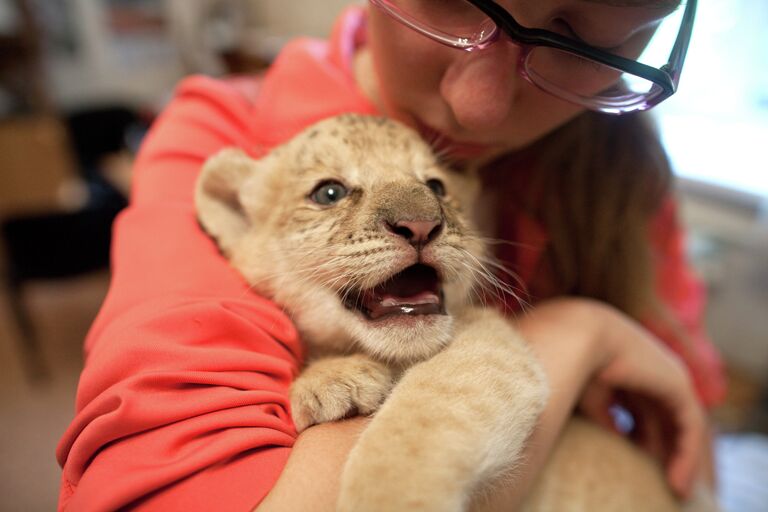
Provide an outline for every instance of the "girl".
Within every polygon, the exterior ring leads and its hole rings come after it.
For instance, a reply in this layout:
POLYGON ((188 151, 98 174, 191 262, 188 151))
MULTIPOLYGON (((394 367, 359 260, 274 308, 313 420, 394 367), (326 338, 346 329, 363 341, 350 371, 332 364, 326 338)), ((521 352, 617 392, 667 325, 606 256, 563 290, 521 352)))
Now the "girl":
POLYGON ((696 0, 680 6, 676 0, 371 0, 366 8, 351 8, 342 14, 329 41, 299 40, 287 46, 265 75, 222 81, 196 76, 185 81, 147 139, 136 163, 131 205, 115 225, 113 286, 85 344, 86 360, 77 396, 77 415, 59 445, 57 455, 63 470, 60 510, 111 510, 123 507, 151 510, 333 510, 341 465, 365 421, 364 417, 311 428, 297 438, 288 411, 288 389, 301 364, 301 345, 290 322, 274 304, 253 295, 196 225, 192 199, 193 184, 204 159, 225 146, 240 146, 256 158, 316 120, 344 112, 384 114, 413 125, 454 165, 481 164, 489 235, 515 243, 501 246, 497 257, 519 276, 532 309, 510 316, 537 353, 554 391, 526 454, 526 472, 513 485, 498 489, 489 509, 509 510, 521 501, 574 406, 612 429, 608 407, 618 401, 635 415, 635 439, 663 461, 671 487, 684 498, 706 461, 706 427, 700 404, 712 405, 723 397, 723 380, 717 355, 701 331, 702 291, 686 265, 669 182, 669 168, 658 140, 640 111, 666 99, 676 87, 691 29, 696 0), (658 70, 635 62, 662 19, 679 8, 685 10, 667 66, 658 70))

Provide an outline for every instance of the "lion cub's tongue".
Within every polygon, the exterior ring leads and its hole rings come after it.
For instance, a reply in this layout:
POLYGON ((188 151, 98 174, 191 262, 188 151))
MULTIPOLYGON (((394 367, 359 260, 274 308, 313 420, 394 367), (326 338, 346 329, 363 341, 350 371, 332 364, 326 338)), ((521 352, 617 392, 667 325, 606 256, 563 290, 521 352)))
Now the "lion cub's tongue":
POLYGON ((364 305, 371 319, 378 319, 386 316, 399 314, 412 315, 421 315, 438 314, 442 312, 442 307, 439 292, 439 280, 436 272, 433 268, 422 265, 415 265, 405 270, 367 293, 364 299, 364 305))

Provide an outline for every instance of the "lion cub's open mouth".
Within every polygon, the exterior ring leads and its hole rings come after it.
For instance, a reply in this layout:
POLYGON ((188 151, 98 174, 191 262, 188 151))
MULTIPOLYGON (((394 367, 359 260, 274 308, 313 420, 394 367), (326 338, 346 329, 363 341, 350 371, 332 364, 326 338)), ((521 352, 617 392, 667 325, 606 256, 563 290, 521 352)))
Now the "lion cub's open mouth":
POLYGON ((347 308, 360 311, 365 317, 371 320, 376 320, 395 315, 422 315, 445 314, 443 295, 440 278, 435 268, 422 264, 415 264, 392 276, 375 287, 354 293, 347 294, 344 303, 347 308))

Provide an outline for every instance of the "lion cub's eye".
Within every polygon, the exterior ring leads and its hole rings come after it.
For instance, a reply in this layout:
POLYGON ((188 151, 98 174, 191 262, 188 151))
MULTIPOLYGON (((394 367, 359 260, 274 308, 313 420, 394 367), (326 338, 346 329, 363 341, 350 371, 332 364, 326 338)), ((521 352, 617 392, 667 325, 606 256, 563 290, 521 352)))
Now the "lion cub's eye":
POLYGON ((440 197, 444 197, 446 193, 445 187, 442 181, 435 178, 426 180, 426 184, 433 192, 436 196, 440 197))
POLYGON ((329 180, 322 182, 313 189, 309 196, 311 200, 321 205, 330 205, 334 204, 347 196, 348 192, 347 188, 342 184, 337 181, 329 180))

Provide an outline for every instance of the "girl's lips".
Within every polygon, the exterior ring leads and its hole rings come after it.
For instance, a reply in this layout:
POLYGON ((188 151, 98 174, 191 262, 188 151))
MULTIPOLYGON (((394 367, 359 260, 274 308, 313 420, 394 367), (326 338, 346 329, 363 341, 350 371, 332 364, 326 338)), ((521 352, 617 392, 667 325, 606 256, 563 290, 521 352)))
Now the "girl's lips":
POLYGON ((493 146, 485 144, 467 143, 454 140, 437 130, 417 119, 416 122, 417 128, 423 139, 427 141, 439 155, 454 160, 466 160, 486 156, 493 152, 493 146))

